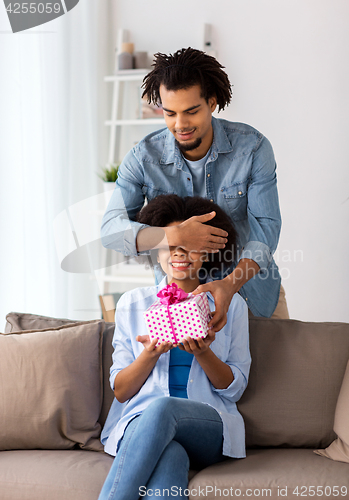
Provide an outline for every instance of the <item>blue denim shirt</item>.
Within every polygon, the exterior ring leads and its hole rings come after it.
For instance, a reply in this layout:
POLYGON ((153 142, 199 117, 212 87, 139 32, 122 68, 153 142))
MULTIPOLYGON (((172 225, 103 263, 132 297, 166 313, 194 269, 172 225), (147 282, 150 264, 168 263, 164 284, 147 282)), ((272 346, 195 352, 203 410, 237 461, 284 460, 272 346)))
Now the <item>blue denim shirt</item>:
MULTIPOLYGON (((238 233, 238 259, 247 258, 254 260, 260 267, 259 273, 245 284, 238 292, 246 301, 253 314, 259 316, 270 317, 274 311, 278 302, 281 280, 278 268, 273 258, 278 242, 281 225, 276 176, 276 165, 271 144, 263 135, 249 125, 213 118, 213 144, 205 165, 206 197, 219 205, 230 217, 238 233)), ((134 222, 136 214, 142 207, 146 197, 149 201, 159 195, 173 193, 183 197, 194 195, 192 176, 171 132, 166 128, 146 136, 125 157, 120 167, 115 189, 102 221, 101 236, 103 245, 123 253, 127 256, 137 256, 136 239, 138 231, 148 226, 134 222)), ((234 262, 230 268, 216 273, 213 279, 220 279, 233 271, 238 262, 234 262)), ((157 270, 157 282, 162 278, 157 270)))
MULTIPOLYGON (((231 457, 240 458, 245 457, 245 431, 243 419, 236 406, 247 385, 251 360, 249 347, 248 312, 244 300, 236 293, 231 302, 227 315, 227 324, 218 332, 210 347, 217 356, 230 367, 234 376, 233 382, 225 389, 218 389, 214 387, 194 356, 187 384, 188 399, 202 402, 215 408, 220 415, 223 423, 223 454, 231 457)), ((138 288, 125 293, 118 302, 115 317, 115 330, 113 340, 113 363, 110 370, 110 385, 113 390, 116 375, 124 368, 130 365, 140 354, 144 348, 142 344, 136 341, 136 335, 148 335, 143 312, 157 300, 157 294, 167 283, 167 275, 158 286, 138 288)), ((137 393, 125 403, 121 403, 114 399, 101 435, 101 440, 108 454, 115 455, 127 424, 132 418, 141 413, 151 402, 160 397, 169 396, 169 373, 170 351, 161 355, 146 381, 137 393)), ((211 294, 207 293, 211 312, 216 308, 211 294)))

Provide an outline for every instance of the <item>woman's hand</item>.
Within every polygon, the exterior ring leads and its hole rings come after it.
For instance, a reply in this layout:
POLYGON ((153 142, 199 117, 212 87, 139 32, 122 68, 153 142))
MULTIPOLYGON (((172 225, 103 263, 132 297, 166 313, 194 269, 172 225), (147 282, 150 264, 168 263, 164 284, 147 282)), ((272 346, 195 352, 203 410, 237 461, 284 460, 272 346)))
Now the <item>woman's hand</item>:
POLYGON ((196 357, 198 357, 209 349, 210 344, 215 340, 215 333, 213 330, 209 330, 208 335, 204 338, 194 339, 188 336, 183 339, 182 342, 183 345, 177 344, 180 349, 192 354, 196 357))
POLYGON ((185 341, 183 338, 183 346, 179 345, 179 348, 193 354, 210 381, 215 388, 220 389, 227 389, 234 379, 234 376, 230 367, 218 358, 214 352, 209 348, 210 344, 215 340, 215 332, 210 329, 208 335, 203 339, 194 340, 194 339, 187 337, 185 341))
POLYGON ((173 348, 173 344, 168 342, 162 342, 161 345, 157 346, 156 345, 158 341, 157 337, 151 340, 150 339, 149 335, 138 335, 135 340, 143 344, 144 349, 152 356, 156 357, 160 357, 160 355, 169 351, 169 350, 173 348))

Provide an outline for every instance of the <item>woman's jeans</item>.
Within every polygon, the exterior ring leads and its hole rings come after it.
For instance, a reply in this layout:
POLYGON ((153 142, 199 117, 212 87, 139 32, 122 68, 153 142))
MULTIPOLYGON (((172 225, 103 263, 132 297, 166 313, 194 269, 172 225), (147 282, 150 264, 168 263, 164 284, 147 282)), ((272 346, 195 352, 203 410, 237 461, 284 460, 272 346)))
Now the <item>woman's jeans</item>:
POLYGON ((99 496, 99 500, 136 500, 140 498, 188 498, 184 493, 188 486, 188 477, 189 465, 194 469, 199 469, 226 459, 222 454, 223 432, 223 423, 217 411, 209 405, 187 399, 172 397, 161 397, 153 402, 138 416, 129 422, 122 439, 116 456, 99 496))

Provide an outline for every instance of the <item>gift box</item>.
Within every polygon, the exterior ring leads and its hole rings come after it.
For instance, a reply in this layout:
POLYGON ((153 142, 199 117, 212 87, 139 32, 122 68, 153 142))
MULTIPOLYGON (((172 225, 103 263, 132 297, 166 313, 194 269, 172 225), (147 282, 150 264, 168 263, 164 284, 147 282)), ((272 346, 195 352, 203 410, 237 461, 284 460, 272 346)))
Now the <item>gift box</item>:
POLYGON ((181 342, 185 336, 189 336, 195 339, 207 337, 208 331, 208 322, 212 318, 206 293, 196 294, 198 295, 188 294, 182 290, 175 284, 168 285, 156 295, 160 298, 144 312, 144 316, 147 326, 149 335, 151 339, 158 337, 157 346, 164 342, 170 342, 177 344, 181 342))

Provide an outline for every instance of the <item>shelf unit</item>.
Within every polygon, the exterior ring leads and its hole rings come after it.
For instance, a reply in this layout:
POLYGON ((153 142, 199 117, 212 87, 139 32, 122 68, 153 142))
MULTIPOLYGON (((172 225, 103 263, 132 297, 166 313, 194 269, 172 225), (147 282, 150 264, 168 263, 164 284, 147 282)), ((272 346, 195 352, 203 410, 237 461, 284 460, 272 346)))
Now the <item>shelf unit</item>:
POLYGON ((105 77, 103 81, 113 83, 113 89, 111 115, 111 119, 106 121, 105 124, 110 127, 110 129, 108 163, 114 163, 119 160, 118 156, 120 149, 117 143, 118 127, 127 126, 136 126, 165 125, 165 120, 162 118, 143 118, 123 119, 120 112, 120 99, 122 96, 123 87, 128 83, 133 82, 141 82, 145 76, 149 71, 149 69, 136 69, 134 70, 120 70, 114 75, 105 77))
MULTIPOLYGON (((154 131, 162 126, 166 126, 164 118, 126 118, 122 116, 122 99, 125 93, 125 87, 133 82, 137 82, 141 83, 144 77, 149 71, 149 69, 136 69, 134 70, 123 70, 119 71, 114 75, 105 77, 103 81, 113 84, 112 102, 110 119, 105 121, 105 125, 110 127, 109 136, 109 142, 108 163, 111 164, 119 162, 120 148, 120 134, 122 127, 136 127, 153 126, 154 131)), ((109 284, 114 283, 121 285, 132 284, 135 286, 142 286, 154 284, 154 278, 151 270, 146 270, 138 265, 132 265, 129 261, 125 261, 120 254, 120 262, 110 268, 106 267, 108 260, 108 250, 103 249, 103 253, 102 258, 106 265, 98 272, 95 273, 95 277, 99 283, 99 287, 103 295, 109 293, 109 284)), ((138 99, 140 104, 140 91, 139 89, 138 99)), ((99 215, 105 212, 100 210, 99 215)))

